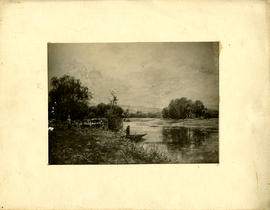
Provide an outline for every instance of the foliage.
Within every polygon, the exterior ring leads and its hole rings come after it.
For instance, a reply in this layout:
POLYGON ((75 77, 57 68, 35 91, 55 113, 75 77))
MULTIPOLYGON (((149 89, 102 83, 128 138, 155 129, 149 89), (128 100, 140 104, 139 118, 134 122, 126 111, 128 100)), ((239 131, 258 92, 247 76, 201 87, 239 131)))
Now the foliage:
POLYGON ((113 107, 112 108, 112 109, 107 110, 105 114, 105 116, 108 120, 108 127, 110 130, 114 130, 116 131, 120 130, 123 126, 123 122, 122 117, 123 111, 121 107, 115 107, 117 106, 113 107))
POLYGON ((195 117, 198 117, 203 116, 203 115, 205 111, 205 107, 201 101, 198 100, 197 99, 193 105, 193 112, 195 113, 195 117))
POLYGON ((135 112, 137 113, 130 113, 129 112, 128 117, 133 118, 159 118, 161 117, 161 113, 159 112, 152 112, 144 113, 140 111, 135 112))
POLYGON ((124 111, 120 106, 116 105, 100 103, 96 106, 91 106, 88 108, 88 112, 85 116, 85 118, 107 118, 108 120, 108 128, 111 130, 119 130, 121 129, 123 125, 122 118, 124 118, 124 111))
POLYGON ((122 128, 122 119, 124 116, 124 111, 120 106, 116 105, 100 103, 96 106, 91 106, 88 108, 88 112, 86 116, 85 114, 85 118, 104 118, 104 117, 108 119, 108 125, 109 129, 114 130, 118 130, 122 128))
POLYGON ((204 117, 208 119, 211 118, 218 118, 219 116, 219 112, 216 110, 210 109, 206 109, 205 112, 204 117))
POLYGON ((109 125, 109 129, 114 130, 118 130, 122 128, 122 119, 124 111, 121 107, 117 105, 118 98, 113 91, 112 94, 112 98, 109 104, 101 103, 96 106, 88 106, 88 102, 92 97, 92 93, 89 92, 87 87, 82 86, 81 82, 73 77, 66 75, 59 78, 55 77, 51 78, 51 84, 52 88, 49 93, 49 119, 53 119, 63 121, 67 120, 69 114, 72 120, 82 120, 88 118, 107 118, 109 125))
POLYGON ((124 119, 128 118, 130 114, 129 111, 129 109, 126 109, 123 113, 123 115, 124 119))
POLYGON ((67 119, 68 115, 70 115, 71 119, 81 119, 87 114, 88 110, 88 101, 92 98, 92 94, 88 90, 88 88, 83 86, 80 81, 80 80, 70 76, 66 75, 59 78, 55 77, 51 78, 51 84, 52 88, 49 93, 49 119, 55 119, 63 121, 67 119))
POLYGON ((153 148, 146 149, 126 138, 118 132, 105 131, 100 129, 73 129, 69 130, 56 130, 49 134, 49 163, 52 164, 119 164, 142 163, 170 163, 171 160, 164 154, 153 148))
POLYGON ((180 98, 179 100, 179 98, 171 100, 171 101, 168 106, 162 110, 162 115, 164 118, 181 119, 199 117, 203 117, 205 113, 205 109, 206 110, 204 105, 201 101, 197 100, 194 103, 193 101, 186 98, 187 97, 184 97, 180 98))

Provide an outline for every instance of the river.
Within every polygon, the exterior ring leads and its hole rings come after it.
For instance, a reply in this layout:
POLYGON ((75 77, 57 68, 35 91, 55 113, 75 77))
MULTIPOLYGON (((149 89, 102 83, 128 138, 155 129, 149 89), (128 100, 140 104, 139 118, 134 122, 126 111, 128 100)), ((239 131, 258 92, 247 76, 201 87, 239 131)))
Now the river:
POLYGON ((124 128, 129 125, 130 127, 131 134, 141 134, 146 133, 146 135, 141 143, 146 149, 156 148, 161 153, 167 154, 173 163, 218 163, 219 161, 218 119, 202 119, 204 120, 197 119, 175 120, 168 119, 146 118, 130 118, 128 122, 124 122, 124 128))

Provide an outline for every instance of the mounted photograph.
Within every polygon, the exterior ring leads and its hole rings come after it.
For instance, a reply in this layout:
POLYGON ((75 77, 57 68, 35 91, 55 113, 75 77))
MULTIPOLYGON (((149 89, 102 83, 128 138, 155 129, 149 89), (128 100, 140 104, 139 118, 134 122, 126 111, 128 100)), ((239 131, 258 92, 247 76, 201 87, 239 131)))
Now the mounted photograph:
POLYGON ((180 164, 203 163, 219 163, 219 42, 139 42, 137 43, 47 43, 48 54, 48 165, 117 164, 180 164))

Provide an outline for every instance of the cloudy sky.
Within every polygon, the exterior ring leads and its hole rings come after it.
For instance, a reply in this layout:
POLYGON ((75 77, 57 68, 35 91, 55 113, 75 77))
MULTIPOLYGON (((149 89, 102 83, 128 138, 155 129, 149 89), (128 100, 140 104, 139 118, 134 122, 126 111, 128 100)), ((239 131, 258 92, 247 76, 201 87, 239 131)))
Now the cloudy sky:
POLYGON ((94 104, 103 102, 108 104, 111 90, 115 91, 119 99, 119 104, 160 108, 166 107, 171 99, 185 97, 194 100, 200 100, 209 108, 218 108, 219 79, 218 60, 218 43, 202 42, 178 43, 166 42, 168 43, 113 43, 79 44, 48 44, 48 71, 49 79, 54 76, 58 77, 67 74, 79 79, 92 92, 94 97, 90 102, 94 104))

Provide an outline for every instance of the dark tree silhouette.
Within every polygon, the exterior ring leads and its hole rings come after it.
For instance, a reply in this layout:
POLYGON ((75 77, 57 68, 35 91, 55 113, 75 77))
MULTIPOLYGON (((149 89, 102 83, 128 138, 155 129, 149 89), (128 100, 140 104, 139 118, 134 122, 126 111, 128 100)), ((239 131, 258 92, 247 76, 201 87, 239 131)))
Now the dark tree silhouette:
POLYGON ((198 100, 196 100, 193 104, 192 100, 187 99, 186 97, 181 97, 183 98, 178 98, 171 100, 168 106, 162 110, 162 114, 163 118, 181 119, 197 117, 201 117, 205 115, 205 111, 206 109, 202 102, 198 100))
POLYGON ((51 78, 51 84, 52 88, 49 93, 49 119, 55 119, 63 121, 67 119, 69 114, 72 120, 77 119, 82 119, 88 112, 88 102, 92 97, 91 91, 89 92, 87 87, 82 86, 80 80, 70 76, 66 75, 59 78, 55 77, 51 78))
POLYGON ((199 117, 203 115, 205 110, 205 107, 201 101, 197 100, 196 100, 193 106, 194 108, 194 110, 193 110, 195 114, 196 117, 199 117))

